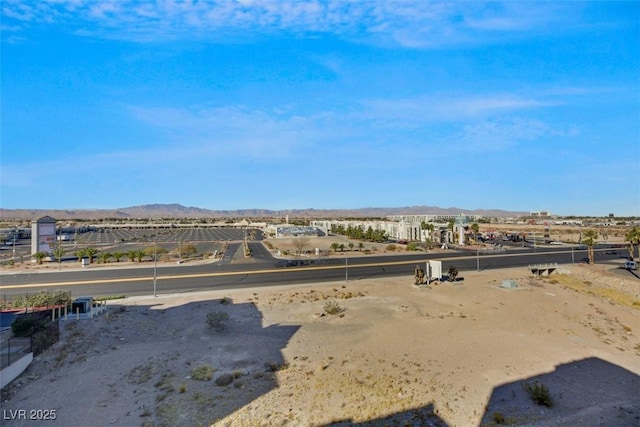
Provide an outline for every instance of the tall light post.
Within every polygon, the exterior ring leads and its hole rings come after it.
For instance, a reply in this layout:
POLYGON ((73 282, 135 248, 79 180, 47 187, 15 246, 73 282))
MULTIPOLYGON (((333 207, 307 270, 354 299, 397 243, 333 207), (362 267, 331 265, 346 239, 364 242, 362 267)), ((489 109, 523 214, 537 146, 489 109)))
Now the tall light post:
POLYGON ((15 262, 16 244, 16 238, 17 230, 18 229, 14 230, 13 237, 12 255, 12 261, 15 262))
POLYGON ((153 281, 153 291, 154 297, 157 297, 157 246, 158 230, 156 226, 155 240, 154 243, 154 260, 153 281))
POLYGON ((479 273, 480 268, 479 259, 479 244, 477 235, 476 233, 476 238, 477 256, 477 270, 479 273))
POLYGON ((345 282, 348 282, 348 253, 345 258, 345 282))

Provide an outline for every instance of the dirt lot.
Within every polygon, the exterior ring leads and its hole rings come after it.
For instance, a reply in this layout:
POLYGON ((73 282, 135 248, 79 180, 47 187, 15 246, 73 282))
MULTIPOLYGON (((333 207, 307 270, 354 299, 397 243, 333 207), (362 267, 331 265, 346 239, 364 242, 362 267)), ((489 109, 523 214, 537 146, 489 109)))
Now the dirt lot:
POLYGON ((576 265, 564 268, 550 278, 534 279, 525 268, 465 273, 462 281, 414 287, 413 277, 314 284, 304 286, 130 298, 110 302, 109 314, 92 320, 63 322, 62 340, 36 359, 27 371, 2 393, 3 426, 44 425, 40 422, 6 419, 17 410, 55 410, 56 418, 45 425, 79 426, 152 426, 202 425, 229 426, 414 425, 423 426, 532 425, 630 426, 640 424, 640 279, 608 267, 576 265), (538 396, 551 398, 549 407, 534 403, 522 384, 538 387, 538 396), (516 280, 516 289, 501 288, 504 279, 516 280))

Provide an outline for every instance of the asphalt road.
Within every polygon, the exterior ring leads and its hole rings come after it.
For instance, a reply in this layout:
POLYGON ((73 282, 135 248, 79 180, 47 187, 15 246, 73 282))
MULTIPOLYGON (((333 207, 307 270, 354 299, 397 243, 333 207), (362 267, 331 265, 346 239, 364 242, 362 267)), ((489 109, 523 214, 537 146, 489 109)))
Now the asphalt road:
MULTIPOLYGON (((37 292, 47 289, 70 289, 74 297, 85 295, 101 296, 112 295, 135 295, 154 294, 154 273, 156 294, 161 294, 222 289, 238 289, 250 287, 311 283, 315 282, 357 280, 376 277, 408 276, 411 281, 415 266, 431 259, 441 260, 444 275, 450 265, 456 265, 463 279, 465 271, 470 271, 514 267, 550 263, 566 264, 577 262, 586 257, 586 250, 573 250, 569 248, 544 248, 511 250, 507 253, 493 255, 479 254, 472 251, 451 252, 445 255, 418 253, 383 256, 314 258, 302 259, 306 265, 288 266, 280 260, 274 258, 262 244, 255 242, 248 243, 254 257, 246 260, 242 255, 242 243, 232 242, 221 261, 197 265, 188 264, 155 267, 151 261, 141 267, 129 268, 88 268, 83 270, 38 272, 19 274, 2 274, 1 278, 0 295, 12 295, 37 292)), ((626 255, 626 250, 618 249, 615 255, 607 248, 596 249, 598 263, 617 260, 626 255)))

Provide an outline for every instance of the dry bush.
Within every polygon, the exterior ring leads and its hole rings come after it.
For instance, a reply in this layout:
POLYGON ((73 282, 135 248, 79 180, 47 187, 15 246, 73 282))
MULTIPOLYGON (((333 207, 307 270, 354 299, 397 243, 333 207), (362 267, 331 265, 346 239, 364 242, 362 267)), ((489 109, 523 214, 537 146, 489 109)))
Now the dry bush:
POLYGON ((229 317, 228 313, 224 312, 217 311, 207 314, 207 324, 210 329, 217 331, 221 331, 226 328, 229 317))
POLYGON ((346 310, 335 301, 329 301, 324 305, 324 309, 325 313, 332 315, 339 314, 345 311, 346 310))
POLYGON ((553 401, 548 388, 544 385, 536 381, 532 384, 525 382, 522 385, 523 390, 528 394, 534 403, 541 406, 552 407, 553 405, 553 401))
POLYGON ((208 365, 203 365, 192 369, 191 374, 191 378, 195 380, 202 381, 210 381, 215 371, 215 369, 208 365))

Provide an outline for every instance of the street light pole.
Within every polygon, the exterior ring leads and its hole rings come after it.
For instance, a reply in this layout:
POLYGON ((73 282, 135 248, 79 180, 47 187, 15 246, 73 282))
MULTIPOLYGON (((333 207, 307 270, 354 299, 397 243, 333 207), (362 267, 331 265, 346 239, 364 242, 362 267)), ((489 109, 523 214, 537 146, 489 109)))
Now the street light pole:
POLYGON ((477 239, 477 235, 476 233, 476 238, 477 256, 477 269, 478 273, 480 269, 479 258, 479 244, 477 239))
POLYGON ((345 258, 345 282, 348 282, 348 253, 345 258))
POLYGON ((158 230, 156 226, 155 240, 154 245, 154 261, 153 282, 153 289, 154 297, 157 297, 157 244, 158 230))

